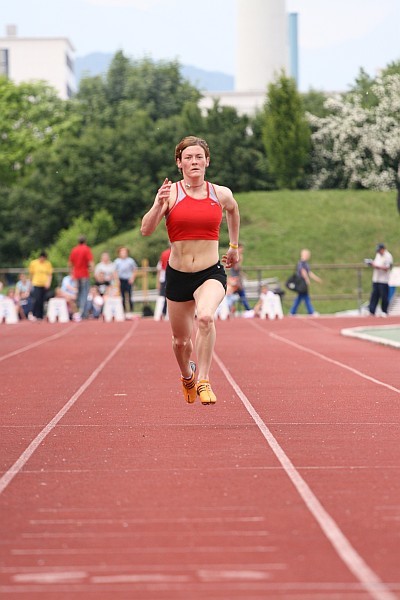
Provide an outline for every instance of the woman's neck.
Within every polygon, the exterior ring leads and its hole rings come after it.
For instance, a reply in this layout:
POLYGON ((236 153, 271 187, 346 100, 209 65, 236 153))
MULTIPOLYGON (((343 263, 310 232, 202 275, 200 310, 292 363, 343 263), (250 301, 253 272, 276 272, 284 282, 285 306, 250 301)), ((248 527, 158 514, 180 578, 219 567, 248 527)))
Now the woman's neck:
POLYGON ((200 188, 204 185, 205 181, 204 180, 199 183, 198 180, 196 183, 196 180, 192 181, 187 180, 183 179, 183 185, 185 189, 196 189, 200 188))

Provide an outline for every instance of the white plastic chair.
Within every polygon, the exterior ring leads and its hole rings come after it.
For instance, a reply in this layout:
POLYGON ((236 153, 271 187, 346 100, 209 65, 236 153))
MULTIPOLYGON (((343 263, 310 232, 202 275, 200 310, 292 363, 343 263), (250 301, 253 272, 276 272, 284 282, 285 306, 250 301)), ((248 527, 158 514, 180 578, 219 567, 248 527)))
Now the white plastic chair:
POLYGON ((275 318, 283 319, 283 313, 281 300, 279 295, 272 292, 273 291, 268 291, 265 295, 261 308, 260 314, 260 318, 264 319, 268 317, 268 319, 277 319, 275 318))
MULTIPOLYGON (((165 296, 158 295, 156 301, 154 312, 154 320, 156 321, 160 321, 162 317, 163 313, 164 306, 166 302, 166 300, 165 296)), ((165 320, 167 320, 167 313, 165 316, 165 320)))
POLYGON ((65 298, 59 298, 55 297, 49 299, 47 307, 47 318, 48 322, 53 323, 57 321, 60 323, 66 323, 70 321, 68 309, 67 302, 65 298))
POLYGON ((104 302, 103 311, 103 318, 105 322, 111 322, 114 318, 114 321, 125 321, 125 315, 123 307, 122 299, 119 295, 118 297, 106 297, 104 302))
POLYGON ((214 317, 215 319, 226 320, 229 318, 230 314, 230 309, 228 301, 226 296, 224 296, 224 297, 217 309, 214 317))
POLYGON ((0 324, 4 320, 6 324, 14 324, 18 323, 18 314, 14 303, 11 298, 5 297, 0 298, 0 324))

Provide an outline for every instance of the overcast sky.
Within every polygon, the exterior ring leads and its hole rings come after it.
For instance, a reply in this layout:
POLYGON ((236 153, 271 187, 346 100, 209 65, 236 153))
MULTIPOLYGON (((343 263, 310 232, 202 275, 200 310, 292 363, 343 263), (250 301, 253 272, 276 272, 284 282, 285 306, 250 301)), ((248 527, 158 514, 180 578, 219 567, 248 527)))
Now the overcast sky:
MULTIPOLYGON (((75 48, 77 57, 94 52, 113 53, 121 49, 130 57, 140 58, 146 55, 154 59, 178 60, 182 64, 235 75, 236 0, 203 0, 196 2, 175 0, 0 0, 0 37, 4 36, 6 24, 16 24, 19 37, 68 37, 75 48)), ((286 0, 287 11, 299 13, 299 62, 300 90, 307 90, 311 87, 327 91, 344 90, 353 82, 361 66, 372 76, 391 61, 400 60, 400 0, 286 0)))

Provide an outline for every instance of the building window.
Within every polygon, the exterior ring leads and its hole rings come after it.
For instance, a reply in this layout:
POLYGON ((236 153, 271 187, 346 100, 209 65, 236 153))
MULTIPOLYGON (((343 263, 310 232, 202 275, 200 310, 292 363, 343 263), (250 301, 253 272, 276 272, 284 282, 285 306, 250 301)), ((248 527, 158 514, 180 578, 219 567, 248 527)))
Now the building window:
POLYGON ((0 75, 3 75, 8 76, 9 72, 8 50, 9 49, 4 49, 0 48, 0 75))
POLYGON ((66 62, 68 67, 73 74, 74 72, 74 66, 73 62, 68 54, 66 54, 66 62))

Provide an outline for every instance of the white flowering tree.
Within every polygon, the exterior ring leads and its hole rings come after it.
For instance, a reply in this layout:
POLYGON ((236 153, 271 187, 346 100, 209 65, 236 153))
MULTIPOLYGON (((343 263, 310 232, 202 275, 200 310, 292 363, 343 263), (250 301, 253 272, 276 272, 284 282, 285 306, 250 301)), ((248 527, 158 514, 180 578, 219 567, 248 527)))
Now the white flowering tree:
POLYGON ((313 172, 311 184, 313 188, 332 187, 360 187, 385 191, 397 188, 397 205, 400 212, 400 74, 393 74, 377 79, 371 90, 378 100, 376 105, 368 107, 363 106, 362 97, 359 93, 329 98, 325 103, 331 114, 322 118, 308 114, 309 122, 313 130, 312 138, 313 148, 313 172))

